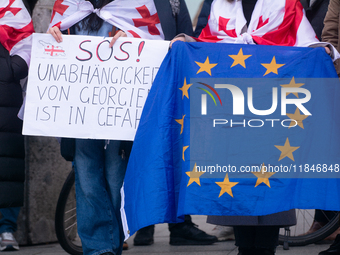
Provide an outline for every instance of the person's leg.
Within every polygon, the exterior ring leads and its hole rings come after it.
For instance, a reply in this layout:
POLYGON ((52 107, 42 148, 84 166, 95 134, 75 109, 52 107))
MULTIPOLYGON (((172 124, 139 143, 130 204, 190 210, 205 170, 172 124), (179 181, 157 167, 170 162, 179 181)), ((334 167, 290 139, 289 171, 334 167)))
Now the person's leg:
POLYGON ((266 255, 271 255, 275 254, 276 248, 278 245, 279 233, 279 229, 281 229, 277 226, 257 226, 256 228, 255 241, 255 248, 257 252, 257 254, 266 255))
POLYGON ((214 243, 218 241, 217 237, 208 234, 201 230, 192 222, 191 217, 190 215, 185 215, 184 222, 180 223, 173 224, 169 224, 170 238, 170 244, 173 245, 209 245, 214 243))
POLYGON ((0 250, 2 251, 19 250, 19 246, 13 235, 13 234, 17 229, 17 219, 20 211, 20 207, 13 207, 11 208, 4 208, 0 209, 1 215, 2 213, 2 217, 0 220, 0 250))
POLYGON ((154 237, 153 239, 154 233, 155 225, 151 225, 138 230, 137 232, 134 239, 134 244, 135 246, 139 246, 150 245, 154 243, 154 237))
POLYGON ((112 231, 111 240, 115 251, 117 251, 116 254, 120 254, 117 252, 122 250, 124 239, 124 235, 120 212, 121 206, 121 190, 123 183, 127 166, 128 159, 124 156, 126 155, 119 152, 121 141, 110 141, 106 148, 105 153, 105 174, 107 190, 109 191, 112 209, 107 213, 113 212, 112 217, 113 226, 116 226, 112 231))
POLYGON ((255 247, 256 227, 257 226, 234 226, 235 244, 238 247, 239 251, 238 255, 251 255, 256 253, 254 253, 255 247))
POLYGON ((330 221, 336 214, 336 212, 332 211, 328 211, 316 209, 315 211, 314 220, 316 222, 324 223, 322 224, 324 225, 330 221))
POLYGON ((113 245, 112 240, 113 236, 113 232, 117 227, 115 224, 113 213, 111 213, 112 208, 110 195, 107 190, 107 184, 104 173, 105 163, 105 140, 80 139, 76 139, 76 148, 74 161, 76 194, 77 206, 77 223, 78 233, 81 239, 84 255, 97 255, 109 252, 116 254, 121 254, 121 247, 113 245))
POLYGON ((0 220, 0 234, 5 232, 9 232, 14 233, 17 229, 17 220, 20 210, 21 207, 11 207, 9 208, 4 208, 0 209, 1 215, 2 213, 2 217, 0 220))

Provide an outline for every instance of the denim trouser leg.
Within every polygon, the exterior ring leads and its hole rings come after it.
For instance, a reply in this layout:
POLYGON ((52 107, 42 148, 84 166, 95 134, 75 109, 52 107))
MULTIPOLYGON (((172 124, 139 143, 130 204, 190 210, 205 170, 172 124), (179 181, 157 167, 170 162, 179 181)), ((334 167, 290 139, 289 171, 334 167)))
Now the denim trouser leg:
POLYGON ((111 141, 104 150, 105 140, 76 139, 75 168, 76 180, 75 178, 77 205, 77 215, 78 233, 82 241, 84 255, 94 255, 101 254, 105 252, 112 252, 117 255, 121 254, 124 237, 122 226, 120 213, 121 199, 120 193, 125 173, 127 162, 118 154, 120 141, 111 141))
POLYGON ((4 208, 0 209, 1 215, 2 213, 2 217, 0 220, 0 234, 5 232, 9 232, 14 233, 17 229, 17 220, 20 210, 21 207, 11 207, 9 208, 4 208))

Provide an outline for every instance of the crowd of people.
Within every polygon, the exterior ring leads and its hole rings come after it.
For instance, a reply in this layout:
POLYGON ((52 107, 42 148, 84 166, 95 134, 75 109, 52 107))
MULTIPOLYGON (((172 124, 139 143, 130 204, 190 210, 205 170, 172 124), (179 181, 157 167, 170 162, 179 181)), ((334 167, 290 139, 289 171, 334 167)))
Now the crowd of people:
MULTIPOLYGON (((308 47, 312 45, 321 45, 334 60, 336 49, 340 51, 339 37, 339 22, 340 0, 334 0, 289 0, 205 0, 194 32, 190 16, 184 0, 145 0, 150 7, 156 11, 164 36, 158 39, 191 42, 211 42, 255 44, 308 47), (269 18, 265 32, 256 28, 259 16, 265 12, 270 12, 270 17, 276 17, 289 9, 292 15, 285 22, 284 30, 280 25, 284 21, 278 22, 273 18, 269 18), (233 36, 224 29, 220 29, 219 19, 221 15, 238 25, 233 36), (295 32, 296 40, 291 40, 290 35, 298 18, 303 16, 300 25, 304 30, 295 32), (327 44, 318 44, 319 40, 327 44)), ((121 200, 121 192, 131 143, 117 140, 75 139, 75 147, 73 159, 76 179, 77 215, 78 232, 85 255, 118 255, 122 253, 124 242, 122 219, 120 214, 121 200)), ((0 221, 0 250, 16 250, 20 248, 13 235, 16 230, 16 219, 23 201, 24 161, 23 138, 21 134, 22 122, 16 117, 22 102, 22 97, 20 80, 27 76, 29 64, 24 47, 13 51, 13 47, 33 33, 33 29, 17 29, 16 35, 21 32, 26 34, 13 42, 13 29, 4 30, 11 24, 7 21, 18 17, 1 5, 0 11, 0 55, 1 62, 0 75, 0 157, 0 205, 2 217, 0 221), (5 201, 1 194, 7 182, 17 182, 18 185, 11 186, 16 201, 5 201), (6 18, 6 23, 1 22, 6 18)), ((234 234, 240 255, 275 254, 278 243, 279 228, 296 224, 295 212, 292 210, 264 216, 240 217, 222 216, 208 216, 208 222, 217 226, 233 226, 233 231, 222 229, 229 234, 234 234)), ((63 39, 63 34, 102 36, 113 36, 110 46, 120 37, 132 36, 125 27, 117 26, 115 22, 98 16, 97 12, 116 0, 83 0, 90 2, 95 11, 86 16, 77 19, 67 27, 60 29, 60 25, 51 23, 48 32, 60 43, 63 39)), ((217 237, 206 233, 195 226, 187 214, 183 223, 169 224, 170 245, 191 245, 212 244, 218 241, 217 237)), ((149 245, 153 244, 154 226, 149 226, 138 231, 134 241, 134 245, 149 245)), ((340 238, 338 235, 334 244, 319 255, 340 254, 340 238)), ((26 8, 21 0, 1 0, 9 6, 22 4, 28 15, 34 5, 26 3, 26 8)), ((54 8, 58 8, 60 1, 56 1, 54 8)), ((339 65, 335 63, 336 69, 340 75, 339 65)), ((129 0, 120 2, 130 5, 129 0)))

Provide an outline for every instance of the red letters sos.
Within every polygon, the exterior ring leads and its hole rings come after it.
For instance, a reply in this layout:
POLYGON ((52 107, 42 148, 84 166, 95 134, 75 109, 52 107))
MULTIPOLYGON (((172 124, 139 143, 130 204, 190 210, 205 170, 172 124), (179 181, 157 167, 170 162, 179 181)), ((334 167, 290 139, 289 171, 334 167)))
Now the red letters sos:
MULTIPOLYGON (((119 46, 119 50, 114 50, 113 47, 109 48, 110 40, 104 40, 97 45, 94 51, 93 46, 91 40, 85 40, 80 43, 79 46, 81 53, 76 56, 76 59, 80 61, 88 61, 94 57, 98 59, 99 61, 104 62, 109 60, 113 58, 118 61, 127 61, 130 57, 129 51, 130 52, 133 50, 132 43, 133 42, 129 41, 122 42, 119 46)), ((139 43, 138 49, 136 49, 138 57, 139 57, 146 42, 143 41, 139 43)), ((135 61, 139 62, 139 58, 135 61)))

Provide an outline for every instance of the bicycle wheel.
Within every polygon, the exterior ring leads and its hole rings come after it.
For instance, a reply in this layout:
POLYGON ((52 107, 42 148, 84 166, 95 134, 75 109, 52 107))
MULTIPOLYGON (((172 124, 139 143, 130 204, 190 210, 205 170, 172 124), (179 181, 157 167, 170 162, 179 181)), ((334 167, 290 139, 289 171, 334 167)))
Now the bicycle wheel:
POLYGON ((297 223, 296 225, 288 228, 284 228, 280 229, 279 242, 280 244, 284 245, 284 249, 288 249, 288 246, 302 246, 310 244, 315 243, 324 239, 333 233, 339 226, 339 212, 333 212, 333 216, 331 218, 327 217, 328 223, 324 226, 318 230, 314 232, 309 234, 305 234, 310 228, 313 223, 314 219, 314 210, 308 210, 296 209, 297 223))
POLYGON ((73 168, 67 178, 61 190, 57 204, 55 218, 55 224, 56 234, 59 242, 63 249, 70 254, 75 255, 81 255, 83 254, 81 242, 77 230, 76 206, 75 191, 75 174, 73 168))

